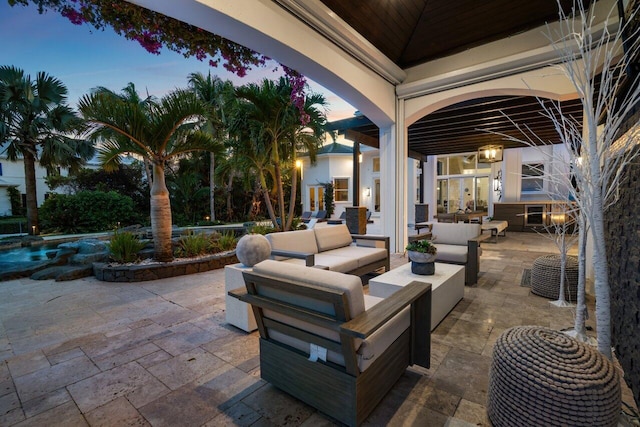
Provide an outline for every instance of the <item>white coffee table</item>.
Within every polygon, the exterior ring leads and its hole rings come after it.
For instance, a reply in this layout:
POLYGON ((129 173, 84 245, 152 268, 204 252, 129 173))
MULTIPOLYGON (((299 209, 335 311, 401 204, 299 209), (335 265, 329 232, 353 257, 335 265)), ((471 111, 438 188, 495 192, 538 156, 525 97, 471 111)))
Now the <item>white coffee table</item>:
POLYGON ((432 284, 432 302, 431 331, 435 328, 464 296, 465 266, 435 262, 435 275, 418 275, 411 273, 411 263, 406 264, 369 280, 369 295, 385 298, 413 281, 425 282, 432 284))

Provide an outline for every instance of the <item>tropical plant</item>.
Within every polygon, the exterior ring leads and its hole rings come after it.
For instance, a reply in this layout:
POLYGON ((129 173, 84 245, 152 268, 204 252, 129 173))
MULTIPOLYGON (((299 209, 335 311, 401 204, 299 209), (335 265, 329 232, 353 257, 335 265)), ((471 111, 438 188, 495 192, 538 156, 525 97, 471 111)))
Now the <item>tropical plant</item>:
POLYGON ((39 72, 34 80, 22 70, 11 66, 0 66, 0 147, 6 145, 5 152, 9 160, 14 161, 21 157, 24 163, 28 233, 37 235, 40 230, 38 219, 35 163, 38 162, 52 172, 57 167, 64 167, 73 170, 79 169, 94 153, 93 145, 86 140, 71 138, 71 134, 83 131, 83 123, 76 114, 66 103, 67 89, 61 81, 43 72, 39 72))
MULTIPOLYGON (((206 77, 201 73, 193 73, 188 76, 189 86, 203 103, 209 107, 209 113, 207 117, 207 126, 204 128, 211 133, 213 138, 221 142, 226 138, 226 125, 228 121, 229 110, 232 108, 232 104, 235 100, 233 84, 228 80, 224 81, 216 76, 212 77, 210 72, 206 77)), ((209 180, 209 193, 210 217, 213 222, 216 218, 215 213, 215 152, 210 153, 209 180)))
MULTIPOLYGON (((11 6, 18 4, 26 6, 31 3, 36 4, 40 13, 50 10, 57 12, 76 25, 88 24, 101 31, 110 27, 118 34, 128 39, 137 41, 144 49, 153 54, 160 54, 163 47, 188 57, 194 57, 202 61, 208 58, 210 66, 217 67, 222 59, 223 68, 243 78, 251 67, 265 65, 268 58, 222 37, 181 21, 127 1, 107 2, 100 0, 8 0, 11 6)), ((304 111, 304 92, 306 85, 306 79, 293 69, 282 65, 284 73, 293 89, 290 95, 291 103, 299 109, 302 125, 306 124, 307 117, 304 111)))
POLYGON ((108 246, 110 253, 112 259, 119 263, 131 263, 136 262, 139 258, 139 252, 146 246, 147 242, 137 238, 137 236, 130 232, 116 230, 110 240, 108 246))
POLYGON ((437 248, 434 244, 427 240, 418 240, 411 242, 404 248, 408 251, 423 253, 433 255, 437 254, 437 248))
POLYGON ((104 192, 115 191, 123 195, 129 196, 134 202, 136 209, 140 212, 149 212, 149 183, 145 181, 142 161, 137 161, 130 164, 120 164, 117 170, 107 172, 103 169, 94 169, 84 168, 74 173, 64 176, 56 174, 48 176, 45 181, 51 190, 58 189, 69 194, 75 194, 82 191, 100 191, 104 192))
POLYGON ((259 234, 264 235, 275 232, 278 230, 271 225, 256 224, 249 229, 249 233, 254 234, 259 234))
POLYGON ((249 136, 241 140, 246 144, 250 144, 251 148, 244 150, 253 154, 251 158, 260 176, 261 188, 270 218, 274 226, 286 230, 290 229, 294 215, 297 179, 296 157, 298 152, 304 150, 308 152, 312 162, 315 162, 316 151, 322 142, 326 120, 324 111, 325 101, 323 96, 315 94, 307 96, 304 103, 304 117, 291 101, 291 87, 285 78, 281 78, 276 82, 266 79, 259 84, 249 84, 236 89, 237 96, 241 99, 231 129, 234 132, 249 136), (266 183, 266 172, 272 170, 277 201, 278 213, 273 208, 266 183), (289 172, 291 179, 291 198, 288 215, 284 196, 283 175, 289 172))
POLYGON ((120 194, 114 191, 107 192, 97 191, 82 191, 72 195, 60 194, 53 194, 41 205, 40 212, 42 230, 50 232, 55 231, 67 233, 81 233, 103 231, 112 229, 119 224, 125 226, 141 222, 140 214, 135 208, 132 199, 128 196, 120 194))
POLYGON ((325 210, 327 211, 327 216, 330 217, 333 215, 335 209, 334 194, 334 187, 333 182, 327 182, 322 184, 324 188, 324 192, 323 193, 325 210))
POLYGON ((218 247, 221 251, 228 251, 232 250, 236 247, 238 239, 236 237, 233 231, 228 231, 221 234, 216 243, 218 247))
POLYGON ((178 247, 176 251, 176 254, 181 257, 193 257, 203 255, 210 252, 212 247, 212 242, 211 237, 204 233, 198 233, 190 232, 189 234, 180 237, 178 241, 178 247))
POLYGON ((153 174, 151 190, 151 224, 154 241, 154 258, 160 261, 170 261, 173 257, 171 241, 171 233, 172 221, 169 194, 165 180, 165 165, 177 157, 196 151, 214 151, 219 148, 208 133, 201 131, 199 125, 208 113, 207 109, 192 92, 178 89, 168 94, 158 101, 151 99, 144 103, 129 102, 111 91, 101 90, 82 97, 79 103, 79 108, 85 119, 92 124, 91 137, 102 142, 99 151, 100 161, 107 170, 115 169, 120 162, 122 154, 134 154, 148 160, 153 165, 153 174))
POLYGON ((9 197, 12 215, 14 216, 23 215, 24 213, 23 211, 21 195, 18 189, 14 186, 8 186, 7 189, 7 193, 9 197))

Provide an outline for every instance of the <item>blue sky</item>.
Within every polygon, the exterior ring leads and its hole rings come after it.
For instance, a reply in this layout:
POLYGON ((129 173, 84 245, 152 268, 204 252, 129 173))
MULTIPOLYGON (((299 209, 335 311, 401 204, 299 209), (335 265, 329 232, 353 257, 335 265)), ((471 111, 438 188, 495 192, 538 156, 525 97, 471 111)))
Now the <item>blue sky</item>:
MULTIPOLYGON (((9 6, 6 0, 0 0, 0 65, 12 65, 22 69, 33 77, 38 71, 43 71, 61 80, 69 89, 68 102, 74 108, 78 99, 96 86, 103 86, 118 92, 132 81, 140 93, 161 96, 175 88, 187 86, 187 74, 194 72, 211 73, 225 79, 230 79, 237 85, 268 78, 276 78, 281 74, 273 71, 277 64, 250 71, 246 77, 241 79, 221 68, 213 68, 194 58, 187 58, 165 49, 160 55, 150 54, 134 41, 127 40, 110 30, 97 31, 87 25, 79 26, 71 24, 68 20, 54 13, 38 14, 35 6, 9 6)), ((311 90, 324 93, 329 105, 328 119, 334 120, 352 116, 356 109, 331 92, 310 80, 311 90)))

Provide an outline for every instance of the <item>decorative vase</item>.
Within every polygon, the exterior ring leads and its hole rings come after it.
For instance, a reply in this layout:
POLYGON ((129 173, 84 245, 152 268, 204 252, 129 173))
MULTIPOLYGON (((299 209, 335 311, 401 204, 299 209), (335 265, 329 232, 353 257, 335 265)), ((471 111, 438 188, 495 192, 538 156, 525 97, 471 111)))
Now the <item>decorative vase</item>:
POLYGON ((414 251, 408 251, 408 255, 411 262, 411 271, 413 274, 424 275, 431 275, 435 274, 435 259, 437 255, 414 251))
POLYGON ((245 266, 250 267, 268 258, 271 253, 271 246, 268 240, 265 236, 258 234, 247 234, 238 241, 236 248, 236 255, 239 261, 245 266))

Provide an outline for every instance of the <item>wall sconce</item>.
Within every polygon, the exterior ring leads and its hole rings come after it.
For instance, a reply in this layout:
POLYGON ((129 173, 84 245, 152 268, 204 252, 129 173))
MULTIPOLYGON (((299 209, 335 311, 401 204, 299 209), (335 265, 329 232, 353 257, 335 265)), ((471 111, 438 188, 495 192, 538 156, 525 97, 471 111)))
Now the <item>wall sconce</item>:
POLYGON ((477 155, 479 163, 490 163, 499 162, 503 160, 503 146, 499 145, 486 145, 488 146, 483 146, 478 149, 478 153, 477 155))
POLYGON ((361 163, 363 162, 363 155, 361 152, 358 156, 358 160, 360 164, 361 163))
POLYGON ((371 195, 371 191, 370 187, 366 187, 364 192, 366 197, 370 197, 371 195))
POLYGON ((496 176, 493 181, 493 190, 497 192, 500 188, 500 182, 498 178, 496 176))

